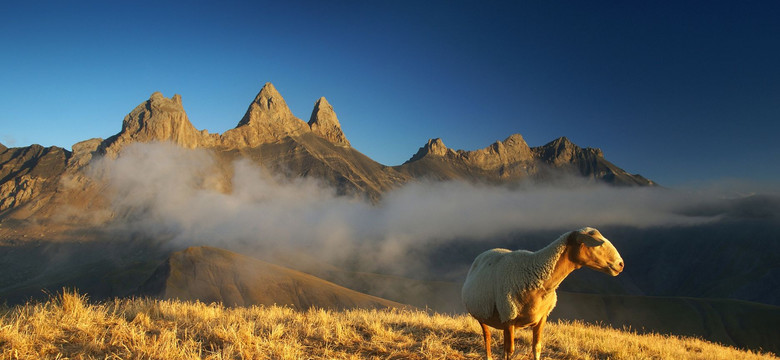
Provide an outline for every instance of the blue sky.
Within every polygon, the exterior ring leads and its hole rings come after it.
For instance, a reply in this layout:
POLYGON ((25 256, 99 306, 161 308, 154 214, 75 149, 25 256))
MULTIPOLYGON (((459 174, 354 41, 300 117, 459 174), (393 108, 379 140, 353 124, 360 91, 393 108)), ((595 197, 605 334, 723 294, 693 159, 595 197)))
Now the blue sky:
POLYGON ((368 1, 258 2, 23 1, 0 3, 0 141, 7 146, 24 146, 34 143, 70 148, 73 143, 93 137, 107 138, 120 130, 123 117, 155 91, 180 95, 194 127, 217 134, 235 126, 264 82, 273 82, 297 116, 307 121, 316 98, 324 95, 332 104, 353 147, 385 165, 399 165, 408 159, 430 138, 440 137, 449 148, 474 150, 518 132, 534 147, 565 135, 580 146, 600 147, 612 163, 668 186, 736 179, 776 185, 780 179, 780 38, 780 4, 774 1, 720 2, 616 2, 582 1, 552 2, 368 1))

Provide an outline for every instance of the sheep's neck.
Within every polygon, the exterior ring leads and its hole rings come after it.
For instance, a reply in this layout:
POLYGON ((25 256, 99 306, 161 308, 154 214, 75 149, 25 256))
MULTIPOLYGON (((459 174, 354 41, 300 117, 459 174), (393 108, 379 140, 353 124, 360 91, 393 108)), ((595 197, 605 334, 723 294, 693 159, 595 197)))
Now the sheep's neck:
POLYGON ((553 291, 557 289, 563 280, 573 271, 579 268, 579 266, 573 262, 570 258, 569 248, 567 247, 560 256, 554 267, 552 274, 544 283, 543 287, 549 291, 553 291))

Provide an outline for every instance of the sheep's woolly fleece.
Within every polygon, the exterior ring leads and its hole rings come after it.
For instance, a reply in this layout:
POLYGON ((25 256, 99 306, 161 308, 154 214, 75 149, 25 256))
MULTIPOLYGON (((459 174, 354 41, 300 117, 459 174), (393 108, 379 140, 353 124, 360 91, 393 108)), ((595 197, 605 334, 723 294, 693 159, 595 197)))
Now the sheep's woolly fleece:
POLYGON ((525 292, 541 288, 544 281, 551 276, 555 266, 564 250, 567 243, 567 239, 571 232, 567 232, 544 248, 534 252, 523 250, 512 251, 505 249, 494 249, 483 252, 474 261, 470 269, 462 289, 462 298, 467 311, 478 319, 489 319, 493 314, 494 309, 498 311, 502 323, 519 316, 520 309, 517 298, 522 298, 525 292), (512 294, 520 294, 518 297, 512 294))

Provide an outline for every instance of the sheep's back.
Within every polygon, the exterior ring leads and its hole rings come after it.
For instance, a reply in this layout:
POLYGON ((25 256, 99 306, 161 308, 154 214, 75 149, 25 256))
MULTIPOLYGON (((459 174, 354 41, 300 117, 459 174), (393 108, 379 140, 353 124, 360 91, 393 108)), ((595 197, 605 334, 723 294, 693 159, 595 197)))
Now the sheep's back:
POLYGON ((505 249, 491 249, 477 256, 472 264, 465 281, 462 290, 462 300, 468 312, 478 318, 486 319, 492 316, 496 302, 495 296, 496 292, 500 287, 498 282, 501 278, 501 264, 504 257, 512 251, 505 249))
POLYGON ((502 321, 508 320, 517 316, 519 311, 519 305, 516 300, 516 295, 530 286, 534 281, 531 269, 534 265, 533 253, 524 250, 512 251, 505 249, 493 249, 484 252, 475 259, 468 273, 462 289, 462 299, 467 310, 470 314, 479 319, 489 319, 497 310, 502 321))

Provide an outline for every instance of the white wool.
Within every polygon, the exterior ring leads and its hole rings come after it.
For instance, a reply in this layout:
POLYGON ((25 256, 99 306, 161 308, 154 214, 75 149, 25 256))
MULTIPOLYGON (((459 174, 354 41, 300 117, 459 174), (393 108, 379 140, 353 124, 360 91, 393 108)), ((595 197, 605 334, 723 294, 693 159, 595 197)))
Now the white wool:
POLYGON ((534 252, 523 250, 512 251, 505 249, 494 249, 483 252, 474 261, 469 271, 462 290, 462 298, 467 311, 478 319, 489 319, 497 309, 501 323, 515 318, 519 315, 521 308, 520 301, 528 291, 541 288, 545 280, 550 278, 554 268, 565 248, 567 238, 571 232, 564 234, 544 248, 534 252))

